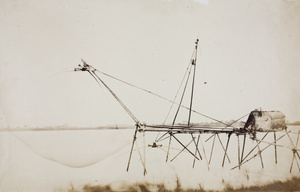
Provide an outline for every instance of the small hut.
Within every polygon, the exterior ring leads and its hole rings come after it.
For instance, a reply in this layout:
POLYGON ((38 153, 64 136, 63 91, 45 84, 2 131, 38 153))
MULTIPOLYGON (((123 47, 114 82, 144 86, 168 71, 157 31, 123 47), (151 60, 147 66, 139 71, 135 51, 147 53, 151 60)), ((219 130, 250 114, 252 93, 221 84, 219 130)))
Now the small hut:
POLYGON ((255 133, 256 131, 261 132, 273 131, 286 130, 287 126, 286 127, 285 116, 282 112, 278 111, 265 111, 255 110, 250 113, 250 114, 245 124, 244 129, 251 132, 255 133))

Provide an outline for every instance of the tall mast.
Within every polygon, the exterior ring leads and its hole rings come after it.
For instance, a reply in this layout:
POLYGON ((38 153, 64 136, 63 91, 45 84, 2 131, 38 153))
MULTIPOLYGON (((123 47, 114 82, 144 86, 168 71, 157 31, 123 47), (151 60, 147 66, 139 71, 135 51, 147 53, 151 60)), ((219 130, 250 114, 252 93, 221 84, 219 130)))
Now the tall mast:
POLYGON ((197 39, 195 43, 195 57, 192 61, 192 65, 194 66, 193 77, 192 86, 191 97, 189 111, 188 124, 188 128, 190 125, 191 115, 192 109, 193 99, 194 89, 195 75, 196 67, 197 55, 197 51, 199 39, 197 39))

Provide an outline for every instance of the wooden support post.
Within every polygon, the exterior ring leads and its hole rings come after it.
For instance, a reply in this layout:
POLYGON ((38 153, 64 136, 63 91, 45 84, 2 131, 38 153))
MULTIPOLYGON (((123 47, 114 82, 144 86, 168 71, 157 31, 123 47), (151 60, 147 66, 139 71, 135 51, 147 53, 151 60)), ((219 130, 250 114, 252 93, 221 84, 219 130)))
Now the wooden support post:
POLYGON ((225 157, 227 153, 229 143, 231 135, 232 134, 228 134, 228 137, 225 151, 222 164, 222 167, 224 167, 225 157))
MULTIPOLYGON (((195 152, 196 157, 197 155, 197 150, 202 161, 202 158, 200 154, 200 152, 198 148, 199 141, 200 137, 200 133, 198 136, 195 152)), ((193 165, 193 169, 195 165, 195 162, 196 158, 194 158, 193 165)))
POLYGON ((135 144, 137 131, 139 126, 137 125, 136 124, 135 134, 134 132, 133 140, 130 153, 127 167, 127 172, 128 172, 130 164, 132 154, 134 145, 135 144))
POLYGON ((225 153, 229 163, 231 163, 231 162, 227 153, 226 152, 225 148, 219 136, 219 134, 216 134, 221 145, 225 153))
POLYGON ((290 168, 290 174, 292 171, 293 164, 295 157, 295 153, 293 151, 293 156, 290 168))
POLYGON ((185 150, 183 149, 187 149, 187 148, 193 141, 194 140, 191 141, 185 146, 184 147, 178 154, 174 156, 174 158, 169 161, 171 162, 185 150))
POLYGON ((216 135, 214 133, 214 137, 212 145, 211 152, 210 156, 209 163, 210 164, 212 157, 214 147, 216 135))
MULTIPOLYGON (((196 157, 197 155, 197 151, 199 155, 200 160, 201 159, 202 161, 202 157, 199 150, 198 146, 199 140, 198 140, 196 144, 196 142, 194 136, 193 138, 193 133, 191 133, 192 138, 194 142, 196 148, 195 155, 196 157)), ((198 139, 199 139, 199 138, 198 137, 198 139)))
POLYGON ((204 141, 206 142, 212 138, 214 136, 215 136, 216 133, 213 134, 207 139, 204 141))
POLYGON ((144 168, 144 175, 147 173, 145 163, 143 159, 142 155, 140 151, 137 143, 136 142, 136 146, 140 159, 142 164, 144 168))
MULTIPOLYGON (((297 148, 299 140, 300 131, 298 131, 297 139, 295 148, 297 148)), ((296 155, 295 156, 295 160, 297 164, 299 172, 300 172, 300 167, 297 160, 296 155)), ((300 158, 299 159, 300 161, 300 158)))
MULTIPOLYGON (((256 153, 255 155, 245 161, 242 161, 240 165, 242 165, 254 158, 260 153, 256 153)), ((269 145, 262 149, 261 152, 263 151, 272 145, 274 145, 274 143, 275 141, 273 143, 269 143, 269 145)), ((284 137, 288 132, 287 133, 281 136, 277 139, 276 140, 277 141, 284 137)), ((230 169, 232 170, 238 167, 238 165, 232 168, 230 169)), ((245 160, 251 152, 249 153, 248 154, 244 159, 245 160)), ((261 142, 261 140, 256 139, 256 140, 261 142)), ((257 146, 252 149, 254 149, 258 146, 256 145, 257 146)))
MULTIPOLYGON (((300 160, 300 156, 297 150, 296 151, 297 147, 297 144, 295 147, 294 143, 293 143, 291 138, 289 134, 288 135, 288 131, 287 133, 288 137, 291 142, 291 143, 293 147, 293 151, 295 154, 296 155, 297 155, 300 160)), ((299 141, 298 137, 299 139, 299 135, 298 133, 297 143, 298 145, 298 139, 299 141)))
POLYGON ((175 138, 176 141, 184 147, 184 149, 185 149, 198 160, 199 160, 199 158, 195 156, 195 154, 190 151, 185 145, 184 146, 182 142, 180 142, 171 132, 171 136, 175 138))
POLYGON ((170 134, 168 148, 166 158, 166 162, 168 162, 168 158, 170 149, 171 141, 171 133, 168 134, 170 134))
POLYGON ((300 171, 300 167, 296 158, 295 156, 295 160, 298 167, 299 173, 300 171))
MULTIPOLYGON (((206 162, 209 171, 210 170, 209 165, 207 160, 206 153, 205 153, 205 149, 204 149, 203 143, 200 137, 199 137, 200 138, 200 141, 202 146, 202 149, 203 149, 203 155, 204 155, 206 162)), ((200 136, 200 135, 199 135, 200 136)))
POLYGON ((262 168, 264 168, 263 160, 262 157, 262 153, 261 155, 262 151, 260 149, 258 141, 256 139, 258 149, 258 153, 260 157, 262 168))
POLYGON ((240 170, 240 165, 241 161, 240 156, 240 146, 239 135, 237 135, 238 151, 238 160, 239 168, 240 170))
MULTIPOLYGON (((259 141, 259 142, 255 147, 250 150, 250 152, 240 161, 242 162, 251 154, 261 141, 259 141)), ((269 132, 267 132, 263 137, 261 140, 262 140, 267 136, 269 132)))
POLYGON ((246 134, 244 134, 243 146, 242 151, 241 158, 241 162, 242 162, 245 148, 246 136, 246 134))
POLYGON ((274 140, 275 146, 274 144, 275 150, 275 162, 277 165, 277 152, 276 139, 276 133, 274 130, 274 140))
POLYGON ((146 168, 146 151, 145 138, 145 131, 143 131, 143 141, 144 149, 143 147, 144 159, 144 175, 147 173, 146 168))
MULTIPOLYGON (((298 131, 296 144, 295 147, 292 141, 290 137, 290 139, 292 144, 294 148, 292 151, 293 151, 293 157, 290 169, 290 173, 292 170, 293 164, 294 160, 295 160, 298 167, 299 172, 300 170, 300 169, 297 159, 296 153, 297 153, 296 149, 298 145, 299 139, 299 135, 300 131, 298 131)), ((300 159, 299 156, 298 158, 300 159)))

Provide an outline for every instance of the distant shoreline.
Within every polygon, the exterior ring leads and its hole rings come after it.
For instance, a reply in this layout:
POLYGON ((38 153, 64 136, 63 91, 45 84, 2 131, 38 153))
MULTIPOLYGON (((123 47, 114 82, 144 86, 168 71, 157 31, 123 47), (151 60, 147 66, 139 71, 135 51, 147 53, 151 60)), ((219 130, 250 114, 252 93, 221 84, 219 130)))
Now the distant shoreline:
POLYGON ((287 122, 286 125, 293 126, 300 126, 300 121, 297 121, 293 122, 287 122))

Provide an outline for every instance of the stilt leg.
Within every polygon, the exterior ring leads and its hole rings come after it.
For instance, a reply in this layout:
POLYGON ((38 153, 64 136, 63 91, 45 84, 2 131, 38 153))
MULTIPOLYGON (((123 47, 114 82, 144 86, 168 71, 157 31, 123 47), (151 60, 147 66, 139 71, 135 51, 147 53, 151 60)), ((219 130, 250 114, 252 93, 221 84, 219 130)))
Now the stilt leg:
POLYGON ((241 161, 242 163, 244 152, 246 140, 246 134, 244 134, 243 146, 242 151, 241 157, 241 161))
POLYGON ((144 175, 147 173, 145 163, 143 159, 142 155, 140 151, 137 143, 136 142, 136 147, 141 161, 144 168, 144 175))
POLYGON ((214 147, 216 135, 214 135, 214 137, 211 150, 210 158, 208 163, 210 164, 212 157, 214 147))
POLYGON ((231 163, 231 162, 227 153, 226 152, 225 148, 219 136, 219 134, 217 134, 218 139, 224 151, 229 163, 231 163))
POLYGON ((274 132, 274 140, 275 146, 274 144, 275 150, 275 162, 277 165, 277 152, 276 139, 276 132, 274 132))
POLYGON ((175 140, 185 148, 183 149, 185 149, 198 160, 200 159, 194 155, 196 154, 192 153, 185 145, 184 146, 182 142, 179 141, 181 140, 178 140, 171 132, 171 136, 174 137, 175 140))
POLYGON ((299 173, 300 171, 300 167, 297 160, 296 156, 295 155, 295 160, 298 167, 299 173))
POLYGON ((144 175, 147 173, 146 168, 146 152, 145 139, 145 131, 143 131, 143 141, 144 147, 143 151, 144 155, 144 175))
MULTIPOLYGON (((299 135, 300 131, 298 131, 297 139, 295 147, 294 145, 289 135, 288 135, 292 144, 295 149, 291 150, 293 151, 293 157, 290 169, 290 173, 292 171, 293 163, 295 159, 299 172, 300 170, 300 168, 298 163, 296 154, 298 154, 296 150, 296 149, 298 145, 299 139, 299 135)), ((298 157, 300 160, 299 156, 298 157)))
POLYGON ((207 140, 204 141, 206 142, 216 135, 216 133, 212 134, 207 140))
POLYGON ((229 143, 231 135, 232 134, 228 134, 228 137, 225 151, 222 164, 222 167, 224 167, 225 157, 227 153, 229 143))
POLYGON ((293 164, 295 157, 295 153, 293 153, 293 156, 290 168, 290 174, 292 171, 293 164))
POLYGON ((263 160, 262 157, 262 153, 261 155, 262 151, 260 149, 258 141, 257 140, 258 153, 260 157, 262 168, 264 168, 263 160))
POLYGON ((178 156, 186 149, 187 149, 187 148, 193 141, 194 140, 191 141, 185 146, 184 147, 174 158, 169 161, 171 162, 178 156))
MULTIPOLYGON (((294 152, 296 156, 297 155, 300 160, 300 156, 297 150, 296 151, 297 145, 295 146, 293 142, 292 141, 292 140, 289 134, 288 133, 287 131, 288 138, 289 138, 294 149, 293 150, 293 154, 294 152)), ((299 137, 299 133, 298 136, 296 144, 298 144, 299 137)))
MULTIPOLYGON (((252 151, 248 153, 248 154, 244 159, 241 164, 242 165, 254 158, 258 155, 259 155, 259 152, 254 155, 250 158, 246 160, 245 160, 248 156, 257 146, 257 144, 252 150, 252 151)), ((271 143, 267 146, 265 147, 261 150, 259 151, 261 152, 263 151, 272 145, 274 145, 274 141, 273 143, 271 143)), ((287 133, 281 136, 277 139, 275 140, 278 141, 286 135, 287 133)), ((238 165, 232 168, 230 169, 232 170, 238 167, 238 165)), ((260 142, 259 143, 263 140, 259 140, 257 139, 255 140, 260 142)))
MULTIPOLYGON (((195 155, 196 157, 197 155, 197 150, 201 159, 202 159, 198 149, 199 139, 200 139, 200 135, 199 133, 196 146, 195 155)), ((194 158, 193 165, 193 169, 195 165, 195 162, 196 158, 194 158)))
POLYGON ((133 150, 134 145, 136 140, 136 136, 138 128, 138 126, 136 126, 136 128, 133 138, 133 140, 130 153, 127 167, 127 172, 129 169, 130 163, 133 150))
MULTIPOLYGON (((199 137, 200 138, 200 142, 201 142, 202 148, 203 149, 203 155, 204 155, 208 169, 209 170, 211 169, 209 168, 208 160, 207 160, 206 153, 205 153, 205 149, 204 149, 203 143, 200 137, 199 137)), ((200 135, 199 135, 200 136, 200 135)))
POLYGON ((171 139, 171 134, 170 134, 168 148, 166 158, 166 163, 168 161, 169 151, 170 151, 171 139))
POLYGON ((238 156, 239 170, 240 168, 240 162, 241 164, 240 155, 240 146, 239 135, 237 135, 238 151, 238 156))
POLYGON ((196 157, 197 155, 197 151, 199 155, 200 160, 201 159, 202 161, 202 157, 198 147, 198 142, 199 142, 198 140, 196 144, 195 137, 194 139, 192 132, 191 134, 192 138, 194 142, 196 148, 195 155, 196 157))
MULTIPOLYGON (((252 148, 248 154, 241 160, 242 162, 251 154, 261 141, 260 140, 259 142, 256 146, 252 148)), ((262 140, 267 136, 269 132, 267 132, 262 138, 261 140, 262 140)))

